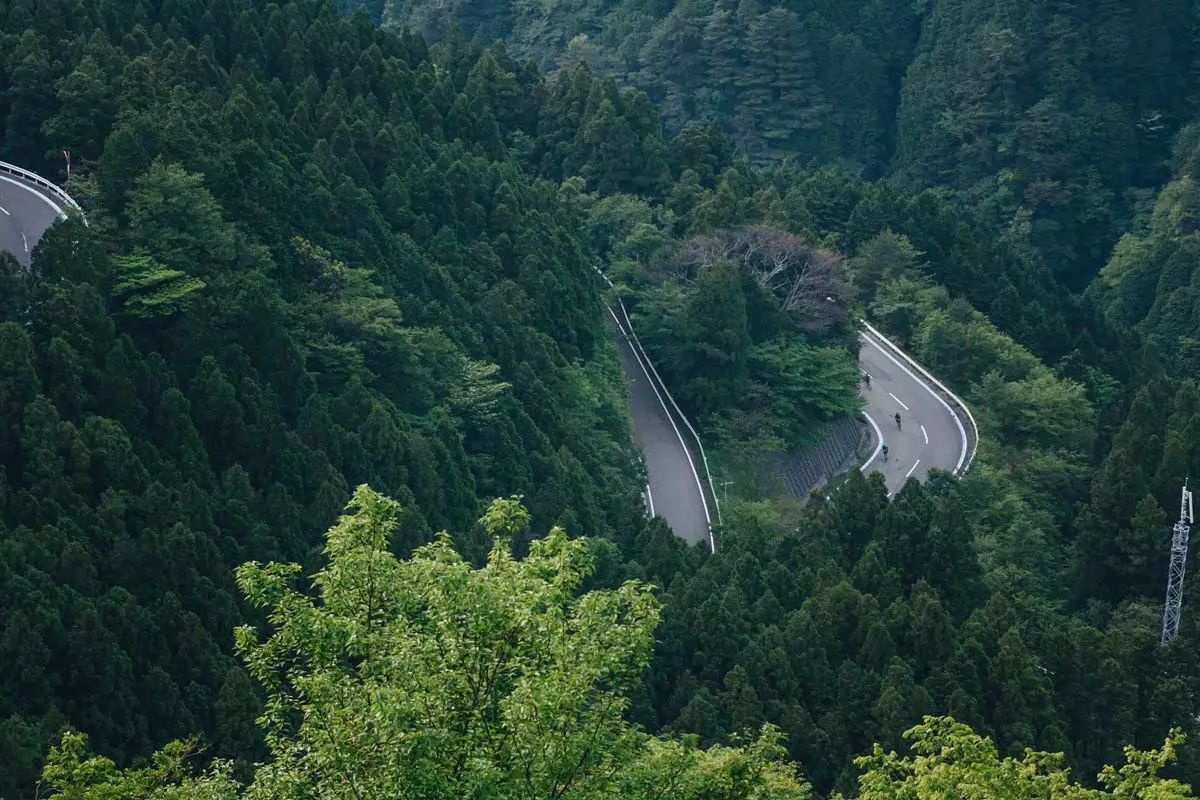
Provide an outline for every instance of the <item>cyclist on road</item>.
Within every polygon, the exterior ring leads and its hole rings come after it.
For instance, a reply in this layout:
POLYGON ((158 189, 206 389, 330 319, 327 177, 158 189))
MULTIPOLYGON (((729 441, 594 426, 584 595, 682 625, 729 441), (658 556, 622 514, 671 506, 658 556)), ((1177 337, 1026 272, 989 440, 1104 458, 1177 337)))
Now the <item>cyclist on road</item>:
POLYGON ((887 462, 889 449, 887 444, 883 444, 882 449, 883 461, 887 462))
POLYGON ((871 381, 871 377, 869 373, 863 372, 863 381, 866 388, 870 388, 871 381))
POLYGON ((895 415, 895 421, 897 425, 898 430, 901 429, 901 415, 897 412, 895 415))

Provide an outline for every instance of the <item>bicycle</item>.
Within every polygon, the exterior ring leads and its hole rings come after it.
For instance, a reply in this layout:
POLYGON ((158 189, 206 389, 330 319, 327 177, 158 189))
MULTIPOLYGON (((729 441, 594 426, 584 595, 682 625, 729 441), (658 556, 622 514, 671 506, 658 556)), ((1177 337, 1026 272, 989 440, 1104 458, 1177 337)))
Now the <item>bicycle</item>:
POLYGON ((895 413, 895 420, 898 430, 901 430, 901 417, 899 413, 895 413))
POLYGON ((886 462, 888 461, 888 454, 889 450, 888 446, 885 444, 883 444, 881 450, 883 457, 883 461, 886 462))

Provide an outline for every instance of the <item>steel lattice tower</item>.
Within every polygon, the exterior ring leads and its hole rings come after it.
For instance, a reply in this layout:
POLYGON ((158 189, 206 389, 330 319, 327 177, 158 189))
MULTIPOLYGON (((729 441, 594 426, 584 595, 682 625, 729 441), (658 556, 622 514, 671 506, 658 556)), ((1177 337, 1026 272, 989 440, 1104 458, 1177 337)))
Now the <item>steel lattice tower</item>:
POLYGON ((1174 527, 1161 638, 1161 644, 1169 643, 1177 634, 1179 626, 1190 529, 1190 525, 1193 521, 1192 506, 1192 494, 1185 485, 1182 490, 1180 519, 1174 527))

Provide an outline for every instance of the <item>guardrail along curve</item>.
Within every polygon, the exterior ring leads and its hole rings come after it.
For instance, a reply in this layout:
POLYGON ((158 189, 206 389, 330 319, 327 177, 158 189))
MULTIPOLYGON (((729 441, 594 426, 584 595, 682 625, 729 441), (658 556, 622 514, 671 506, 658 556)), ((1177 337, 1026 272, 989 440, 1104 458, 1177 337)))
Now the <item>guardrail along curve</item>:
POLYGON ((711 474, 702 442, 698 434, 671 394, 642 346, 622 301, 618 301, 630 332, 637 347, 641 352, 648 366, 682 421, 692 435, 700 452, 706 472, 706 477, 709 484, 718 518, 718 523, 722 522, 720 503, 711 474))
POLYGON ((973 435, 970 445, 969 452, 964 455, 964 463, 955 469, 955 474, 962 475, 966 473, 972 464, 978 448, 979 438, 978 426, 968 406, 964 401, 897 345, 864 319, 859 319, 860 323, 876 338, 896 353, 924 376, 930 383, 948 396, 956 405, 962 409, 971 425, 973 435))
MULTIPOLYGON (((706 454, 700 437, 667 388, 640 342, 622 300, 618 297, 618 303, 625 321, 624 327, 611 306, 608 309, 619 329, 629 342, 634 351, 635 357, 641 361, 644 370, 647 366, 653 377, 651 384, 657 395, 658 391, 654 385, 655 381, 670 402, 677 415, 692 436, 700 453, 719 525, 722 521, 722 515, 719 498, 708 465, 706 454)), ((708 511, 708 502, 701 487, 700 492, 706 518, 709 522, 709 533, 710 549, 715 553, 715 540, 712 533, 711 522, 708 511)), ((593 266, 593 270, 601 277, 609 288, 614 288, 614 284, 599 267, 593 266)), ((680 442, 684 448, 690 464, 692 459, 687 447, 680 436, 680 442)), ((673 415, 664 405, 664 410, 674 427, 673 415)), ((693 473, 699 482, 699 477, 693 465, 693 473)))
MULTIPOLYGON (((0 173, 5 173, 46 190, 52 194, 66 206, 80 214, 85 224, 87 224, 87 219, 78 203, 61 188, 52 182, 33 172, 0 160, 0 173)), ((65 211, 50 200, 51 204, 62 219, 66 219, 67 215, 65 211)))

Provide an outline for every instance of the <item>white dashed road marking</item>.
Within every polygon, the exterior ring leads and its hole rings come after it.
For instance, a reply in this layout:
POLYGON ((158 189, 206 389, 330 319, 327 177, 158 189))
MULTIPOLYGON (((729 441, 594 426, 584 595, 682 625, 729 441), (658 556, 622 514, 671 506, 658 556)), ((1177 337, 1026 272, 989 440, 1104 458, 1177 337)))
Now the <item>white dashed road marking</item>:
POLYGON ((925 428, 923 424, 920 427, 922 431, 924 438, 925 444, 929 444, 929 438, 925 428))
POLYGON ((889 395, 906 410, 910 410, 909 407, 893 394, 894 393, 889 392, 889 395))
POLYGON ((920 459, 917 460, 913 465, 908 471, 905 476, 906 478, 910 476, 915 470, 920 463, 920 459))
POLYGON ((9 212, 5 209, 2 207, 0 207, 0 212, 4 212, 3 213, 8 216, 11 216, 10 212, 9 212))
POLYGON ((24 245, 25 252, 28 253, 29 251, 29 247, 28 242, 26 236, 24 232, 21 233, 24 245))

